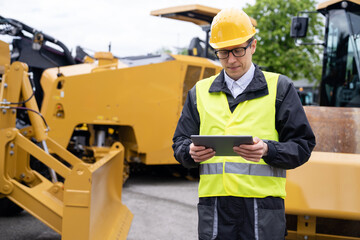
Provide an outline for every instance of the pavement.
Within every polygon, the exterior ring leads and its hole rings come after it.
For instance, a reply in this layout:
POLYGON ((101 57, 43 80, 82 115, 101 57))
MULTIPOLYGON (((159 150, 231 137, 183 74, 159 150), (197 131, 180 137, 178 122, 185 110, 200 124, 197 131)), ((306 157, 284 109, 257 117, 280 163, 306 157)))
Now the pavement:
MULTIPOLYGON (((127 240, 186 240, 197 239, 197 211, 196 207, 198 200, 197 195, 198 181, 190 181, 183 177, 176 177, 158 174, 148 174, 131 176, 123 186, 122 199, 123 203, 130 209, 134 216, 127 240)), ((60 240, 61 236, 25 211, 19 215, 12 217, 0 217, 0 240, 60 240)))

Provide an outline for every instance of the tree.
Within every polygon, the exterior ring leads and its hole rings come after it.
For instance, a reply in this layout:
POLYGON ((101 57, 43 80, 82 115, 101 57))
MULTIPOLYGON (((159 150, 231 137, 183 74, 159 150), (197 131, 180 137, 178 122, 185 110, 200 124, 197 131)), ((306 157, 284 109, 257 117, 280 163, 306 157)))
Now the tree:
MULTIPOLYGON (((257 33, 255 37, 258 39, 256 52, 253 56, 253 61, 268 71, 277 72, 288 76, 294 80, 306 78, 310 81, 320 80, 321 72, 321 59, 320 59, 322 48, 318 45, 306 45, 296 46, 294 40, 290 36, 291 18, 297 15, 299 11, 314 11, 316 4, 315 0, 261 0, 257 0, 253 6, 247 4, 243 10, 250 16, 257 21, 257 33)), ((310 14, 309 17, 310 18, 308 32, 308 36, 318 36, 322 35, 322 28, 323 24, 320 17, 316 14, 310 14)))

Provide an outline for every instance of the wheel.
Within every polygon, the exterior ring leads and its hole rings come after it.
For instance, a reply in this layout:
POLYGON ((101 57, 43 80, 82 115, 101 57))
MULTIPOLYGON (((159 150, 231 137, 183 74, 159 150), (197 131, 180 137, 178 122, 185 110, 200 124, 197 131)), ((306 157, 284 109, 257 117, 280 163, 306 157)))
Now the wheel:
POLYGON ((13 202, 7 198, 0 198, 0 216, 12 216, 20 214, 23 210, 23 209, 13 202))

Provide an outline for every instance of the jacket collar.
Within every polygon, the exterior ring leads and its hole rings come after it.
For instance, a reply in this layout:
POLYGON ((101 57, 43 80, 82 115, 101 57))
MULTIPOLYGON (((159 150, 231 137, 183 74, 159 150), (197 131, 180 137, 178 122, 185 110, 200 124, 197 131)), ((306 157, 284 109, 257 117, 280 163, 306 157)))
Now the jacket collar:
MULTIPOLYGON (((240 98, 242 101, 249 100, 267 95, 268 94, 268 90, 267 83, 265 77, 263 73, 260 69, 258 65, 254 64, 255 65, 255 69, 254 76, 252 80, 243 93, 238 96, 237 99, 240 98)), ((223 92, 231 95, 231 93, 227 86, 225 82, 224 75, 224 70, 222 70, 218 76, 215 79, 209 89, 209 93, 219 92, 223 92)))

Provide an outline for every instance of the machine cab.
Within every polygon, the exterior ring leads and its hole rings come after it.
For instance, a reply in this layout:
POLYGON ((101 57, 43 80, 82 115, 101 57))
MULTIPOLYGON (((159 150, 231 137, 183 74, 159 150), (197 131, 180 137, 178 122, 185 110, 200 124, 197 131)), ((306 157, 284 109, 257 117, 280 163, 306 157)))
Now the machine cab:
MULTIPOLYGON (((360 0, 338 1, 328 1, 321 3, 317 6, 317 11, 324 15, 326 19, 325 26, 325 33, 322 77, 320 85, 320 105, 325 106, 350 107, 360 107, 360 82, 359 78, 360 60, 360 0)), ((307 17, 295 17, 292 22, 291 36, 297 38, 306 36, 307 21, 307 17)))
POLYGON ((319 5, 318 10, 326 16, 326 23, 324 59, 322 78, 320 89, 321 95, 320 100, 320 104, 326 106, 353 107, 360 107, 360 84, 359 73, 360 65, 359 61, 360 49, 360 6, 354 3, 345 1, 329 6, 323 6, 319 5))

